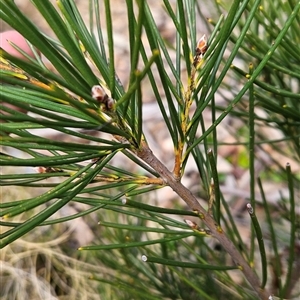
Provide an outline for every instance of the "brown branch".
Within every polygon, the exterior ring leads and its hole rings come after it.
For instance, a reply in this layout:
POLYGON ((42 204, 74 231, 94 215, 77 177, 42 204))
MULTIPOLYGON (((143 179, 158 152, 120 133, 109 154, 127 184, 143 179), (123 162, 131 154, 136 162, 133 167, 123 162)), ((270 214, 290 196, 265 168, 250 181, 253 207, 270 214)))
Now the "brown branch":
POLYGON ((228 253, 236 264, 241 270, 246 278, 258 295, 259 299, 266 300, 268 299, 270 295, 267 291, 260 288, 260 281, 258 277, 248 264, 229 238, 225 234, 222 229, 199 203, 193 194, 174 177, 173 173, 168 170, 155 156, 146 143, 136 152, 136 155, 152 167, 156 172, 160 174, 166 185, 170 186, 186 203, 194 212, 198 213, 201 219, 211 231, 212 236, 214 236, 228 253))

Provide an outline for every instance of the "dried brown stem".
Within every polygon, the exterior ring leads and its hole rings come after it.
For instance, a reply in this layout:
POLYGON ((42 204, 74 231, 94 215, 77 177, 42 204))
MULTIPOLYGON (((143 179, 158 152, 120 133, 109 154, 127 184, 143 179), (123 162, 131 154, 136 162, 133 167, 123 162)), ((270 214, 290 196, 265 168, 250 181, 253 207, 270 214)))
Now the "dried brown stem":
POLYGON ((168 170, 163 163, 160 162, 155 156, 150 149, 147 144, 144 144, 140 150, 136 152, 137 156, 139 157, 153 168, 156 172, 160 174, 166 185, 170 186, 187 204, 193 211, 197 212, 202 220, 210 230, 212 235, 218 240, 223 247, 229 254, 233 260, 236 264, 241 270, 246 278, 258 295, 259 299, 267 300, 270 295, 267 291, 260 288, 260 281, 258 277, 248 264, 229 238, 226 235, 221 228, 207 212, 199 203, 193 194, 174 177, 173 173, 168 170))

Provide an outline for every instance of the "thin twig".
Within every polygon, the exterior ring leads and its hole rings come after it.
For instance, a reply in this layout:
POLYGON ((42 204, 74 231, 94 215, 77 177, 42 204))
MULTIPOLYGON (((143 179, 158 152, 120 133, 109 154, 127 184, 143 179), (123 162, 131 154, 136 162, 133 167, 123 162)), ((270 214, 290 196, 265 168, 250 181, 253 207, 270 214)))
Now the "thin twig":
POLYGON ((258 277, 248 264, 229 238, 226 235, 222 229, 215 221, 199 203, 195 197, 182 183, 177 180, 172 173, 165 166, 162 162, 158 160, 146 143, 135 154, 151 166, 156 172, 160 174, 165 183, 171 187, 187 204, 193 211, 197 213, 201 219, 206 225, 210 230, 212 235, 220 242, 223 247, 229 254, 233 260, 241 270, 246 278, 258 295, 260 299, 264 300, 268 299, 270 295, 267 291, 260 288, 260 281, 258 277))

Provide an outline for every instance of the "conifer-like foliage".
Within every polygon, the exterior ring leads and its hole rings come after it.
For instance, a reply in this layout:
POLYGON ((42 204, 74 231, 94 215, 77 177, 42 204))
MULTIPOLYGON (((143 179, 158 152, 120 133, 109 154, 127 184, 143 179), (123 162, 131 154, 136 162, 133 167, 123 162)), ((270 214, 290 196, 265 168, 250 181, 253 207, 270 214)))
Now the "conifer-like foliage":
MULTIPOLYGON (((57 38, 51 38, 42 32, 23 14, 12 0, 1 1, 0 11, 1 19, 24 36, 36 54, 36 59, 21 60, 1 49, 1 154, 0 158, 1 168, 1 248, 14 247, 15 243, 46 227, 55 230, 55 226, 83 217, 88 219, 94 231, 100 231, 92 245, 78 245, 81 252, 91 252, 99 264, 116 273, 98 273, 94 269, 91 279, 111 285, 111 297, 117 299, 267 299, 300 297, 297 291, 299 256, 299 197, 297 202, 300 177, 293 171, 299 167, 300 105, 300 54, 299 47, 300 1, 248 0, 210 3, 213 14, 207 21, 202 14, 203 1, 162 1, 161 7, 166 13, 175 33, 173 44, 163 38, 148 1, 126 0, 124 15, 128 29, 128 83, 124 86, 116 73, 114 23, 111 12, 113 1, 89 0, 91 26, 85 23, 74 0, 45 1, 31 0, 57 38), (248 242, 241 235, 238 223, 232 212, 231 197, 222 192, 223 175, 218 170, 219 150, 224 144, 218 133, 226 117, 243 124, 235 134, 237 143, 243 147, 243 158, 237 158, 237 164, 243 164, 249 174, 249 196, 245 196, 245 218, 251 220, 248 242), (166 168, 167 163, 158 159, 144 128, 144 97, 142 84, 145 79, 149 82, 174 150, 169 156, 173 161, 173 169, 166 168), (270 204, 263 182, 270 179, 286 187, 289 192, 276 205, 270 204), (193 193, 182 182, 189 159, 197 167, 199 191, 193 193), (170 187, 179 200, 167 207, 160 206, 160 199, 151 202, 157 190, 170 187), (70 215, 63 216, 58 213, 64 208, 80 204, 81 209, 70 215), (50 129, 63 136, 60 140, 41 135, 43 129, 50 129), (278 235, 276 224, 278 219, 285 222, 285 240, 278 235), (11 199, 6 191, 19 187, 21 192, 18 199, 11 199), (290 158, 285 167, 271 153, 290 158), (269 168, 259 153, 266 155, 275 163, 269 168), (282 138, 274 139, 267 131, 276 129, 282 138), (207 26, 200 33, 197 23, 201 18, 207 26), (257 172, 257 163, 265 164, 264 172, 257 172), (280 260, 284 250, 288 252, 287 261, 280 260), (123 165, 118 165, 115 158, 125 159, 123 165), (209 126, 203 116, 212 115, 209 126), (264 213, 257 216, 256 211, 262 208, 264 213), (96 215, 100 225, 91 217, 96 215), (199 193, 205 201, 199 201, 199 193)), ((100 286, 99 292, 105 299, 107 290, 100 286)))

